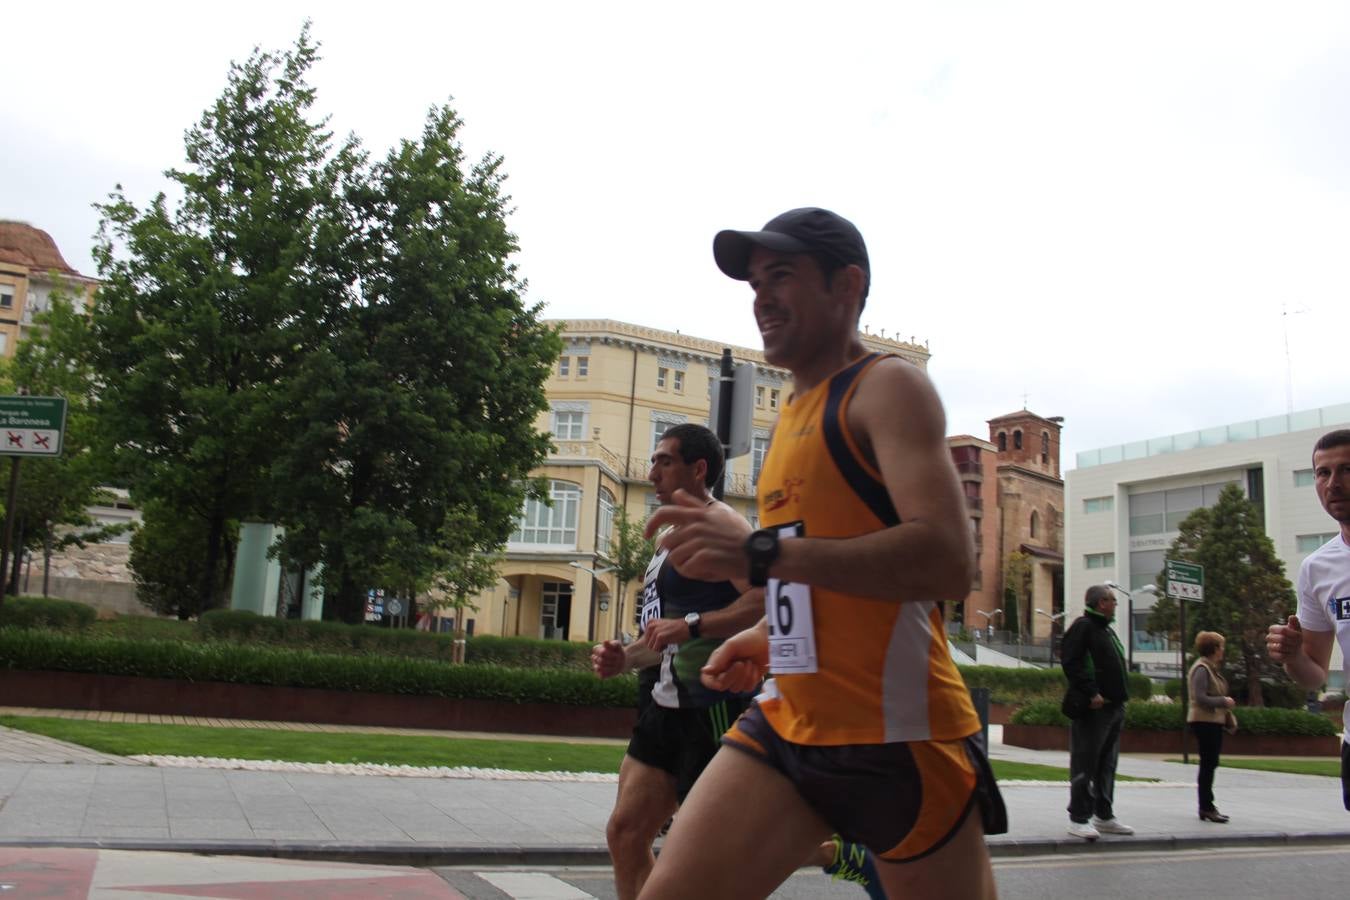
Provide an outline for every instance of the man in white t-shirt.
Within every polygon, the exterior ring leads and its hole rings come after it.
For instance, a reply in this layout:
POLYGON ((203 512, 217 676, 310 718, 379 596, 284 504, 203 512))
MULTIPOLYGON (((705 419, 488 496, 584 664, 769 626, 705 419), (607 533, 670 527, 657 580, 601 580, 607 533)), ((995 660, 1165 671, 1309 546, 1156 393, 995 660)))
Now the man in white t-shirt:
MULTIPOLYGON (((1339 533, 1303 561, 1298 578, 1298 615, 1289 617, 1287 624, 1271 625, 1267 637, 1268 652, 1272 660, 1283 663, 1288 675, 1307 689, 1318 689, 1327 682, 1333 639, 1338 640, 1344 657, 1350 658, 1350 433, 1349 429, 1330 432, 1317 441, 1312 458, 1316 493, 1323 507, 1339 523, 1339 533)), ((1341 767, 1344 805, 1350 811, 1350 743, 1343 742, 1341 767)), ((1342 716, 1346 725, 1350 727, 1350 704, 1342 716)))

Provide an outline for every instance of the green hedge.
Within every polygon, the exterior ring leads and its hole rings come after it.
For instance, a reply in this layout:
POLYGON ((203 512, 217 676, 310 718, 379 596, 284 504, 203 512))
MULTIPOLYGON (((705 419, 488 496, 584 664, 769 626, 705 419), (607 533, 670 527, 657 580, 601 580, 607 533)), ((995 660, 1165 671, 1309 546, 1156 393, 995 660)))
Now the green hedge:
MULTIPOLYGON (((1062 670, 1058 667, 1041 669, 1033 668, 1009 668, 993 666, 966 666, 959 669, 969 688, 984 687, 990 690, 992 703, 1021 704, 1040 699, 1060 701, 1068 684, 1062 670)), ((1128 676, 1128 687, 1131 697, 1145 701, 1152 693, 1152 682, 1145 676, 1131 672, 1128 676)))
MULTIPOLYGON (((1307 691, 1291 680, 1282 677, 1278 680, 1262 679, 1262 698, 1266 707, 1275 707, 1289 709, 1305 709, 1307 691)), ((1235 677, 1229 679, 1230 694, 1240 703, 1244 703, 1248 697, 1246 678, 1235 677)), ((1181 693, 1181 679, 1172 678, 1164 683, 1164 693, 1175 701, 1179 701, 1181 693)))
POLYGON ((47 628, 80 631, 86 628, 96 620, 96 610, 87 604, 62 599, 26 596, 6 597, 0 607, 0 627, 31 628, 47 628))
MULTIPOLYGON (((198 626, 200 636, 206 640, 281 646, 338 654, 361 654, 426 659, 451 660, 453 652, 453 635, 406 629, 392 629, 327 621, 289 620, 236 610, 214 610, 201 615, 198 626)), ((590 672, 590 643, 482 635, 466 639, 465 662, 523 668, 567 668, 590 672)))
MULTIPOLYGON (((1339 732, 1334 722, 1327 717, 1300 710, 1277 708, 1238 707, 1234 711, 1239 723, 1240 732, 1261 735, 1289 735, 1334 736, 1339 732)), ((1126 705, 1125 728, 1137 730, 1180 730, 1184 721, 1184 708, 1176 703, 1131 702, 1126 705)), ((1060 711, 1059 701, 1037 700, 1022 707, 1010 717, 1013 724, 1024 725, 1042 725, 1066 727, 1071 723, 1060 711)))
POLYGON ((180 679, 188 681, 271 685, 517 702, 539 702, 582 706, 625 707, 636 704, 636 676, 629 675, 602 681, 589 672, 555 669, 515 669, 494 665, 453 665, 435 660, 370 655, 326 654, 304 650, 225 642, 134 641, 103 637, 88 638, 61 632, 32 629, 0 629, 0 657, 5 668, 180 679))

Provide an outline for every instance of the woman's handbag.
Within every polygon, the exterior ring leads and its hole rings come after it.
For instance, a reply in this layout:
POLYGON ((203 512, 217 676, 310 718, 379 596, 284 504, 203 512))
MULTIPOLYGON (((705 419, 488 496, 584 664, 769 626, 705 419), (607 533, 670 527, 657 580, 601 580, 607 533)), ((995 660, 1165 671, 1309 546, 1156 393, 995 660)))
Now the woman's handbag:
POLYGON ((1238 730, 1238 720, 1231 709, 1225 711, 1225 716, 1224 731, 1230 735, 1236 734, 1238 730))

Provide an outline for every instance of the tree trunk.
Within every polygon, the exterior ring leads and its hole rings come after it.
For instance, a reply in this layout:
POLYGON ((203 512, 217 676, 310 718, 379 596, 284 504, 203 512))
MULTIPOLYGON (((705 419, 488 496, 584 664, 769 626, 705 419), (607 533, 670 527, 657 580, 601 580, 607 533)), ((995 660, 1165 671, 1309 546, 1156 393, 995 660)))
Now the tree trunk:
POLYGON ((210 517, 207 540, 207 555, 199 589, 199 614, 216 607, 216 578, 221 558, 221 545, 224 529, 224 517, 217 506, 210 517))
POLYGON ((19 591, 19 582, 22 566, 23 552, 26 528, 26 521, 23 517, 18 522, 18 536, 13 549, 8 576, 7 591, 8 595, 17 595, 19 591))
POLYGON ((49 523, 44 532, 44 542, 43 551, 44 555, 43 568, 43 582, 42 595, 47 598, 49 594, 50 560, 53 554, 52 547, 52 531, 49 523))
POLYGON ((350 624, 361 624, 364 620, 364 591, 353 579, 345 567, 341 575, 337 596, 334 599, 335 612, 338 620, 350 624))
POLYGON ((1247 705, 1253 707, 1265 707, 1263 690, 1259 675, 1260 669, 1259 661, 1248 656, 1244 656, 1247 681, 1247 705))

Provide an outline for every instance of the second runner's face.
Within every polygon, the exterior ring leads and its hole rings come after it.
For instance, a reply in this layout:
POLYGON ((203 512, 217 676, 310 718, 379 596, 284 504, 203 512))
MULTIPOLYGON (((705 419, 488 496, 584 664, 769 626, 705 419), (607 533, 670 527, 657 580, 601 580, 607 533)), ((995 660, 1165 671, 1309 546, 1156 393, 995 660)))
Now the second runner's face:
POLYGON ((839 338, 836 333, 845 311, 826 286, 824 276, 816 260, 808 254, 785 254, 757 247, 752 250, 749 261, 749 283, 755 294, 754 313, 762 336, 766 360, 772 364, 796 371, 818 356, 820 348, 839 338))
POLYGON ((693 464, 686 464, 680 454, 679 440, 671 438, 663 438, 658 443, 652 455, 649 479, 653 484, 657 498, 663 504, 671 503, 674 491, 682 488, 692 493, 697 493, 702 482, 695 471, 697 461, 693 464))
POLYGON ((1350 524, 1350 445, 1342 445, 1325 450, 1317 451, 1313 454, 1314 482, 1318 499, 1331 517, 1343 525, 1350 524))

